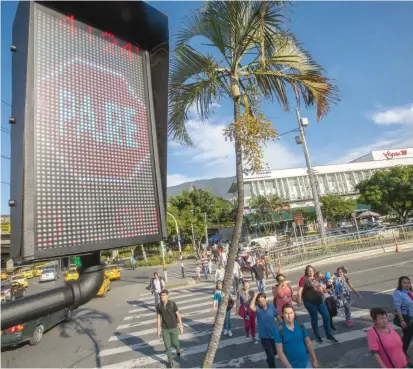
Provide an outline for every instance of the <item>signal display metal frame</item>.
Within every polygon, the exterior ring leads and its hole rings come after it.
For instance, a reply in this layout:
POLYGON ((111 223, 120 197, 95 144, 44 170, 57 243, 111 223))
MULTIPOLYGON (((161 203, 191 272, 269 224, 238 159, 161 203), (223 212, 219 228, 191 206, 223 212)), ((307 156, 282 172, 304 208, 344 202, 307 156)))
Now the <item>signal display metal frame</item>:
MULTIPOLYGON (((146 51, 138 51, 142 58, 142 65, 145 88, 146 112, 146 121, 148 125, 148 136, 150 155, 150 164, 154 194, 155 208, 157 223, 157 232, 153 234, 147 234, 128 237, 120 237, 103 240, 96 242, 82 242, 74 244, 65 243, 61 246, 51 245, 44 247, 37 247, 37 228, 35 216, 38 204, 36 193, 37 187, 35 168, 37 159, 35 150, 36 146, 35 97, 34 49, 36 41, 34 35, 35 22, 34 13, 38 11, 53 15, 62 19, 67 16, 49 8, 37 3, 29 3, 20 12, 20 16, 29 20, 27 27, 27 34, 15 38, 15 29, 13 35, 13 42, 18 44, 16 54, 12 57, 17 59, 13 66, 13 79, 24 69, 25 74, 13 90, 12 114, 19 118, 16 124, 12 126, 12 142, 17 144, 12 146, 12 168, 17 169, 12 176, 12 199, 23 199, 16 202, 16 207, 11 208, 12 218, 12 243, 19 244, 19 248, 13 247, 11 257, 21 256, 25 259, 44 258, 69 255, 159 241, 165 238, 166 231, 164 202, 158 155, 158 147, 152 91, 149 55, 146 51), (22 105, 22 97, 24 97, 24 112, 21 111, 22 105)), ((113 43, 113 38, 108 38, 106 32, 93 28, 93 34, 105 35, 106 41, 109 46, 113 43)), ((84 29, 92 29, 86 24, 75 21, 75 25, 80 25, 84 29)), ((125 40, 124 45, 129 45, 125 40)))

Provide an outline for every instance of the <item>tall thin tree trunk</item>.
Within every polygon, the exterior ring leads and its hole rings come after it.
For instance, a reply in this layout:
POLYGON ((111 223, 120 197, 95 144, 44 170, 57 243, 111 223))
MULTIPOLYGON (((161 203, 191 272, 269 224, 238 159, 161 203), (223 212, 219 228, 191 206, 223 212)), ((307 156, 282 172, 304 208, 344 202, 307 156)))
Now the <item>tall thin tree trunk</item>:
MULTIPOLYGON (((229 294, 233 279, 232 275, 236 256, 239 246, 239 242, 241 234, 243 220, 244 200, 243 164, 242 161, 242 147, 236 134, 235 141, 236 165, 236 170, 238 193, 238 207, 236 215, 236 221, 232 237, 224 279, 221 300, 216 316, 215 322, 207 352, 203 363, 202 368, 210 368, 212 367, 221 336, 224 322, 229 294)), ((234 102, 234 115, 235 121, 238 121, 240 117, 240 106, 239 97, 237 97, 234 102)))

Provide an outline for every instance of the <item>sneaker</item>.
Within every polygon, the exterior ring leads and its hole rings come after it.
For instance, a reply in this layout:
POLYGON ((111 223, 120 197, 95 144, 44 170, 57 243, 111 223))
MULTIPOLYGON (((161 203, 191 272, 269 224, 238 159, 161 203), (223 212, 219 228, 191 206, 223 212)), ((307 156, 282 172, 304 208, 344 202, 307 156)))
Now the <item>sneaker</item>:
POLYGON ((339 343, 339 342, 335 337, 331 335, 332 336, 328 336, 327 339, 332 342, 335 343, 339 343))
POLYGON ((224 330, 223 334, 226 335, 228 334, 228 331, 226 330, 224 330))
POLYGON ((248 339, 249 341, 249 335, 248 335, 245 337, 247 341, 248 339))
POLYGON ((254 344, 258 344, 259 342, 256 338, 252 338, 254 339, 252 340, 254 344))
POLYGON ((350 328, 353 328, 354 326, 353 322, 351 321, 353 320, 349 320, 349 324, 350 328))
POLYGON ((338 330, 333 326, 331 326, 331 330, 336 332, 338 330))
POLYGON ((323 341, 321 337, 320 336, 316 336, 315 339, 316 342, 319 343, 323 343, 323 341))
POLYGON ((230 330, 229 329, 228 334, 231 338, 232 336, 232 331, 230 330))
POLYGON ((182 357, 181 356, 181 352, 179 351, 176 352, 178 358, 182 357))

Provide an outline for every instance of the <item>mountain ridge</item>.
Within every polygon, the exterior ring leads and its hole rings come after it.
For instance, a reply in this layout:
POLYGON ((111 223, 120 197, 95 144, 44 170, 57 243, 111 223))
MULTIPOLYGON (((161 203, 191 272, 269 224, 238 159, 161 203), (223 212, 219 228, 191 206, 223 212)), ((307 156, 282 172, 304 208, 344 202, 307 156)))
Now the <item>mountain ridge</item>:
POLYGON ((167 187, 167 194, 168 198, 172 196, 176 196, 180 194, 185 190, 189 190, 193 186, 199 189, 208 190, 213 194, 222 197, 226 199, 232 199, 232 194, 227 193, 236 177, 232 176, 230 177, 224 177, 198 180, 194 181, 186 182, 178 185, 167 187))

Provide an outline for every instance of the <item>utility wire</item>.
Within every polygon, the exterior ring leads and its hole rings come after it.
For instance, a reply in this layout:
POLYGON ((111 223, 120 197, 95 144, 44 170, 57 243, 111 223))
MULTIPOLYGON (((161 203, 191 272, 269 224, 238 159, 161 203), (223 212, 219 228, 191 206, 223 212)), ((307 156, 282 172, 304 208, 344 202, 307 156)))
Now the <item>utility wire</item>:
POLYGON ((7 156, 3 155, 1 155, 1 158, 11 160, 11 158, 7 156))
POLYGON ((3 100, 1 100, 1 102, 9 106, 10 107, 12 107, 11 104, 10 104, 7 102, 3 100))

